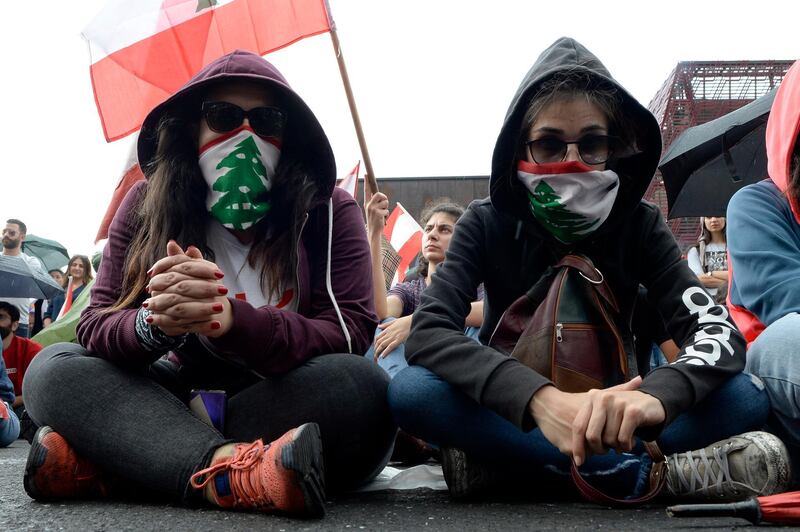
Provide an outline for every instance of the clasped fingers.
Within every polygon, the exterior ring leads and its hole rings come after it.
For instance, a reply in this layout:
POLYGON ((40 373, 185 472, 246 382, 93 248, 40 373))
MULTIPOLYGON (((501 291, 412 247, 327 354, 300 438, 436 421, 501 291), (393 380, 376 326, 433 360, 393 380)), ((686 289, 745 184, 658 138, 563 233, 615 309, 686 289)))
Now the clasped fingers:
POLYGON ((148 292, 154 295, 159 294, 178 294, 188 298, 201 299, 216 297, 228 294, 228 289, 217 281, 210 281, 206 279, 201 279, 183 274, 170 272, 158 275, 154 277, 148 285, 148 292))

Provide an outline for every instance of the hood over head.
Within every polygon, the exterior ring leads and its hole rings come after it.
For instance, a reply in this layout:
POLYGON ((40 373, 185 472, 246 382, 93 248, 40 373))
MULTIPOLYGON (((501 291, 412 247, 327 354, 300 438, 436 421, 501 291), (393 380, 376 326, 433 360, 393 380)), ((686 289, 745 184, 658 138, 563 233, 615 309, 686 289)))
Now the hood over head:
POLYGON ((620 85, 611 75, 602 63, 585 47, 573 39, 562 37, 556 41, 541 54, 524 78, 517 91, 508 110, 494 149, 490 182, 490 195, 492 203, 498 210, 508 212, 525 221, 533 221, 524 185, 518 180, 516 164, 519 157, 521 128, 531 100, 538 93, 542 84, 558 73, 576 70, 606 82, 615 88, 620 101, 620 111, 635 130, 635 153, 631 156, 609 161, 607 167, 617 173, 620 179, 620 190, 610 216, 598 231, 615 224, 634 208, 642 198, 655 172, 661 152, 661 140, 660 129, 655 117, 620 85))
MULTIPOLYGON (((800 61, 797 61, 787 72, 776 94, 771 108, 766 130, 766 146, 768 162, 768 175, 779 189, 786 194, 789 183, 792 158, 800 129, 800 61)), ((790 203, 796 220, 800 223, 800 199, 796 199, 790 203)))
POLYGON ((301 153, 307 169, 317 181, 320 195, 326 198, 330 197, 336 182, 335 159, 328 139, 314 114, 301 98, 291 88, 283 76, 273 65, 257 54, 240 50, 236 50, 212 62, 201 70, 178 91, 168 99, 154 108, 145 118, 139 135, 137 147, 139 163, 145 175, 149 176, 158 145, 158 124, 164 116, 199 116, 203 95, 214 85, 237 80, 244 80, 262 83, 274 93, 287 115, 287 124, 283 142, 284 150, 291 149, 301 153))

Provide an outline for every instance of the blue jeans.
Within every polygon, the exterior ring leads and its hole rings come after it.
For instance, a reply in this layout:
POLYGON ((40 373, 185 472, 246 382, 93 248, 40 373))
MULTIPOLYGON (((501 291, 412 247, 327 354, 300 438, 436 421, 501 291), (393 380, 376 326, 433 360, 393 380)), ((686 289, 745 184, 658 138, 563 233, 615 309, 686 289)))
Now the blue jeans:
MULTIPOLYGON (((530 479, 532 484, 566 490, 572 486, 569 474, 571 461, 546 439, 538 427, 526 433, 504 418, 479 404, 432 372, 420 366, 411 366, 394 377, 389 388, 389 404, 400 427, 411 434, 443 447, 455 447, 510 476, 530 479)), ((732 378, 689 411, 677 417, 662 433, 657 442, 665 454, 697 449, 733 435, 762 428, 770 407, 762 383, 746 374, 740 374, 732 378)), ((646 492, 651 461, 640 442, 631 453, 616 454, 612 451, 605 455, 591 456, 580 469, 585 479, 598 488, 615 497, 636 497, 646 492)))
POLYGON ((10 419, 4 420, 0 419, 0 447, 5 447, 9 445, 19 437, 20 426, 18 418, 11 405, 6 402, 9 418, 10 419))
POLYGON ((800 313, 791 313, 774 322, 761 333, 748 350, 746 370, 760 377, 765 385, 772 407, 769 423, 769 427, 787 444, 795 465, 795 477, 800 476, 797 470, 800 464, 800 313))
MULTIPOLYGON (((404 342, 382 357, 378 358, 377 363, 392 379, 399 372, 408 366, 405 355, 405 346, 404 342)), ((374 361, 375 355, 375 351, 374 340, 378 338, 384 330, 378 327, 375 332, 374 339, 372 344, 364 356, 370 361, 374 361)), ((475 327, 467 327, 464 332, 466 336, 478 341, 479 328, 475 327)), ((391 317, 383 320, 381 323, 390 323, 397 318, 391 317)))
POLYGON ((18 324, 18 327, 16 331, 15 330, 15 335, 24 338, 29 338, 29 328, 28 324, 18 324))

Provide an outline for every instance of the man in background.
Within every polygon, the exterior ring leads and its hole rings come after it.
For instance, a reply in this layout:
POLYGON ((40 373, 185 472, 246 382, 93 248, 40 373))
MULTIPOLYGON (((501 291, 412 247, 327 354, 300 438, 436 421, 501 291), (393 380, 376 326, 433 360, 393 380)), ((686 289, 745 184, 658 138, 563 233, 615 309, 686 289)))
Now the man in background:
MULTIPOLYGON (((44 270, 39 260, 34 257, 29 256, 21 251, 22 243, 24 242, 27 231, 27 227, 21 220, 11 218, 7 220, 6 225, 2 232, 2 242, 3 248, 2 255, 10 257, 16 257, 27 262, 32 269, 44 270)), ((8 298, 4 297, 3 300, 8 302, 17 307, 20 315, 19 326, 16 335, 23 338, 29 338, 29 318, 31 305, 34 300, 30 298, 8 298)))

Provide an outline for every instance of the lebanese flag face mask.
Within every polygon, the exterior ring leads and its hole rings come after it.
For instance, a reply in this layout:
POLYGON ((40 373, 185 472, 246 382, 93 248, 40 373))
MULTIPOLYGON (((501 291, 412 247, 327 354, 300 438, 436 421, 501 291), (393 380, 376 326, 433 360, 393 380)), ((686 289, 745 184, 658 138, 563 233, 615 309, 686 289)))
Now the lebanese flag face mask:
POLYGON ((244 126, 213 140, 201 148, 198 162, 203 176, 209 187, 206 203, 208 212, 226 228, 242 230, 252 226, 263 218, 271 208, 269 193, 280 156, 280 147, 278 139, 265 139, 258 136, 248 126, 244 126))
POLYGON ((535 164, 523 160, 518 163, 518 178, 527 188, 532 213, 539 223, 557 239, 563 243, 570 244, 584 238, 596 230, 608 217, 614 204, 619 188, 619 177, 613 170, 598 171, 592 169, 581 162, 575 161, 541 164, 535 164))

